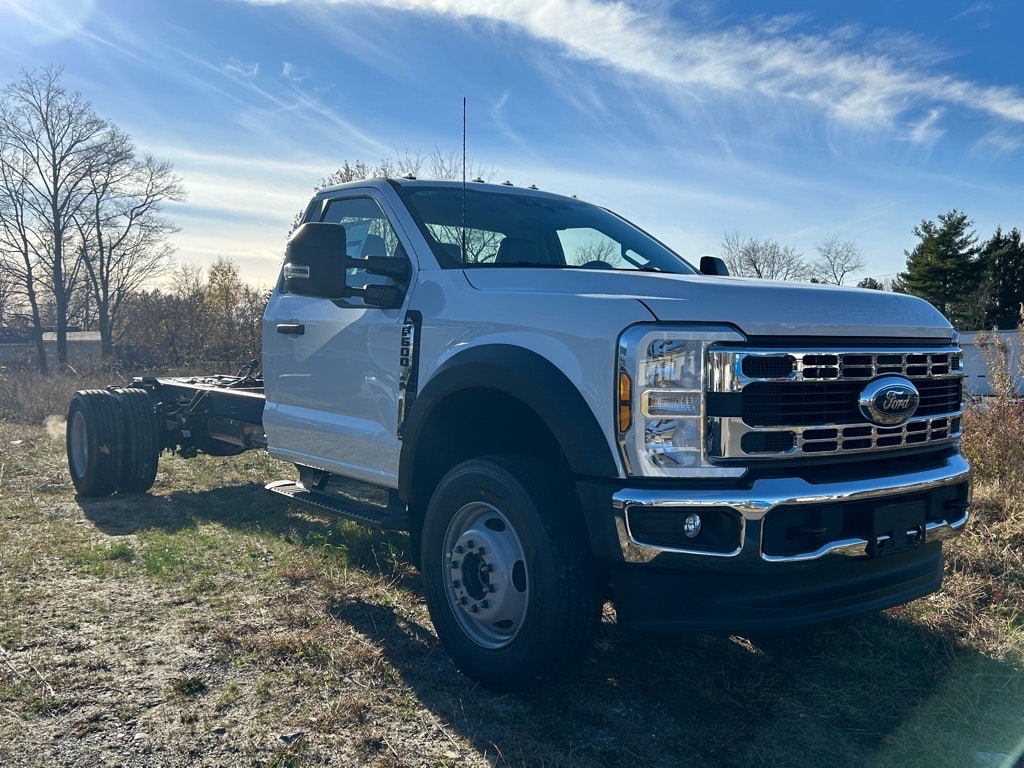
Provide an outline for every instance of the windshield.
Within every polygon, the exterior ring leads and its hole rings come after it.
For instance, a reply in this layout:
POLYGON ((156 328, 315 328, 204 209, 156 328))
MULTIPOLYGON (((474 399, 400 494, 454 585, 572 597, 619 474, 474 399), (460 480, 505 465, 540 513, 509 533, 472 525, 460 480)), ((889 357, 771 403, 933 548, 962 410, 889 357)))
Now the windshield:
POLYGON ((455 186, 434 187, 417 186, 397 188, 442 266, 446 268, 483 267, 538 267, 643 270, 690 274, 696 272, 682 258, 632 224, 604 209, 577 200, 501 191, 485 190, 455 186))

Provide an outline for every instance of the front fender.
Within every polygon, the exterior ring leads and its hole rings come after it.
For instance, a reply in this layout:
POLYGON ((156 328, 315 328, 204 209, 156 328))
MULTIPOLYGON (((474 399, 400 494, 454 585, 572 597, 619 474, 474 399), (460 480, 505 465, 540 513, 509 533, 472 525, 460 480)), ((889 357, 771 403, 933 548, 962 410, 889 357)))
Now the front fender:
POLYGON ((491 344, 471 348, 456 354, 442 365, 417 395, 403 426, 399 476, 399 490, 403 498, 408 498, 413 475, 418 438, 438 404, 462 390, 478 389, 491 390, 513 397, 535 412, 552 431, 574 475, 597 477, 617 477, 618 473, 613 451, 594 414, 577 388, 560 370, 545 358, 525 348, 504 344, 491 344))

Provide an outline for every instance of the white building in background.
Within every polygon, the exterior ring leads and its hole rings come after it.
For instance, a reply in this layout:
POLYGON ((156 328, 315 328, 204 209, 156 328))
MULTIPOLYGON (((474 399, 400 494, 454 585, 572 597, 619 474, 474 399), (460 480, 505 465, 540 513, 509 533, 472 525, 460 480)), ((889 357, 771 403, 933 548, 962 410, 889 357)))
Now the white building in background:
MULTIPOLYGON (((68 361, 71 366, 90 363, 98 363, 101 358, 101 343, 99 331, 69 331, 67 335, 68 353, 68 361)), ((30 342, 14 342, 12 343, 0 343, 0 365, 13 365, 19 367, 36 367, 36 346, 30 342)), ((43 332, 43 339, 49 365, 56 365, 56 332, 43 332)))
POLYGON ((1021 333, 1017 331, 994 331, 982 332, 960 332, 960 343, 964 353, 965 383, 966 392, 972 397, 981 397, 993 395, 989 378, 989 371, 986 361, 989 354, 994 354, 994 346, 996 337, 1006 345, 1009 368, 1017 392, 1024 395, 1024 381, 1022 381, 1022 348, 1021 333), (978 339, 983 333, 986 340, 983 346, 978 344, 978 339))

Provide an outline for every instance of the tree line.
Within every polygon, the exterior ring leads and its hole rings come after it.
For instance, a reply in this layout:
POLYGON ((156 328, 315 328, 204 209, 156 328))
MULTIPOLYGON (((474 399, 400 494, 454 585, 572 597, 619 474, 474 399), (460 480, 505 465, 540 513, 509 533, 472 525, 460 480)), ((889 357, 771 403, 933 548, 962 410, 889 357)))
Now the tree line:
MULTIPOLYGON (((1004 231, 1001 227, 988 239, 980 243, 972 220, 962 211, 954 208, 933 221, 924 220, 912 230, 919 241, 912 250, 903 252, 906 260, 905 270, 886 282, 867 276, 856 283, 857 287, 911 294, 926 299, 942 312, 955 327, 964 330, 1014 329, 1019 324, 1024 300, 1024 245, 1019 228, 1004 231)), ((725 235, 721 248, 722 256, 732 275, 767 279, 803 281, 842 285, 864 268, 865 262, 855 243, 835 237, 826 240, 817 246, 817 257, 809 260, 793 247, 780 245, 773 239, 744 238, 735 233, 725 235)))
POLYGON ((27 72, 0 91, 0 274, 0 323, 21 325, 35 342, 37 367, 44 372, 49 368, 41 334, 49 327, 56 332, 57 364, 67 364, 67 331, 73 320, 99 330, 104 356, 112 356, 130 296, 167 269, 170 247, 165 240, 177 227, 160 213, 163 202, 183 200, 186 192, 169 163, 138 151, 130 137, 111 122, 98 116, 88 101, 61 86, 61 68, 51 67, 27 72))
POLYGON ((809 261, 792 246, 782 246, 773 239, 758 240, 750 237, 744 238, 735 232, 724 236, 721 255, 727 266, 731 275, 774 280, 806 281, 810 282, 841 285, 852 275, 864 268, 864 259, 855 243, 835 236, 821 242, 816 248, 818 257, 809 261))
POLYGON ((1014 329, 1019 324, 1024 300, 1024 246, 1019 228, 1005 232, 1000 228, 987 240, 980 244, 973 223, 963 211, 953 209, 932 221, 925 220, 913 231, 920 241, 907 255, 906 271, 900 273, 893 289, 925 298, 943 312, 955 327, 966 330, 1014 329))
POLYGON ((125 320, 117 353, 121 365, 137 368, 160 370, 179 367, 193 371, 212 368, 219 372, 233 373, 250 361, 261 359, 262 318, 270 292, 252 286, 241 279, 237 264, 222 256, 206 269, 186 264, 177 266, 164 281, 164 287, 138 290, 131 294, 126 305, 125 320))

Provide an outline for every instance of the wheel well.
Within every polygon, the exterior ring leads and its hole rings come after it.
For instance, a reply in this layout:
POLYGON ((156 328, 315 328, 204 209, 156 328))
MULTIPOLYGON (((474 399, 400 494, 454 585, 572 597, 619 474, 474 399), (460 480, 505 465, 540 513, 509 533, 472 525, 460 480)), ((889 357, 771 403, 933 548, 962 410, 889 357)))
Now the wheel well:
POLYGON ((413 534, 417 536, 432 490, 446 473, 457 464, 473 457, 494 454, 518 454, 536 457, 561 472, 568 474, 569 467, 561 448, 553 433, 537 413, 521 401, 506 393, 482 388, 461 390, 448 396, 434 407, 419 434, 415 450, 411 494, 408 500, 413 534))

